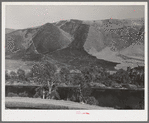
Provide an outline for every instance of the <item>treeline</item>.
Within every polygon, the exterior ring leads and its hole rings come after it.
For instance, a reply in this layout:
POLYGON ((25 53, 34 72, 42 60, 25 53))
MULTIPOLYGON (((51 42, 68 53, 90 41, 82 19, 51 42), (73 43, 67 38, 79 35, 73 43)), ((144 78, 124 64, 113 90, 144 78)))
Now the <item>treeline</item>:
POLYGON ((69 70, 71 69, 65 67, 59 68, 53 64, 50 63, 46 61, 45 62, 39 63, 34 65, 30 70, 26 72, 22 69, 18 69, 16 72, 14 71, 9 72, 9 74, 7 70, 5 72, 5 76, 6 82, 10 80, 13 84, 14 81, 18 82, 22 82, 26 81, 26 82, 30 83, 31 81, 37 84, 45 85, 49 85, 52 82, 54 84, 65 86, 68 85, 78 85, 81 83, 85 83, 89 84, 93 86, 99 85, 104 86, 104 85, 108 87, 116 87, 120 88, 122 85, 126 85, 129 84, 134 85, 138 87, 144 87, 144 67, 140 66, 133 68, 128 67, 127 70, 120 69, 116 72, 112 74, 105 69, 101 67, 95 66, 88 66, 80 68, 80 70, 69 70))
POLYGON ((25 72, 25 70, 21 69, 16 70, 18 71, 10 71, 9 73, 7 69, 5 72, 5 76, 6 82, 9 81, 13 82, 12 83, 16 81, 18 82, 29 81, 29 78, 32 77, 33 77, 33 75, 32 71, 25 72))

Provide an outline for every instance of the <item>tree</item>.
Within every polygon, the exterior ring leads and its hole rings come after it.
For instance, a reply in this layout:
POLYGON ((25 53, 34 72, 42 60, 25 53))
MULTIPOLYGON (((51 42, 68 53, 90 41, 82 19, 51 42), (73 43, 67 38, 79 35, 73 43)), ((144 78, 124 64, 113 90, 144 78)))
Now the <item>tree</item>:
POLYGON ((59 72, 61 80, 61 82, 66 83, 64 84, 68 84, 70 82, 69 77, 70 72, 68 68, 63 68, 65 67, 61 68, 60 72, 59 72))
POLYGON ((17 75, 16 72, 12 71, 10 73, 10 78, 14 80, 17 79, 17 75))
POLYGON ((73 85, 78 85, 82 83, 83 82, 84 82, 83 78, 81 73, 73 73, 72 75, 71 73, 71 78, 72 80, 71 81, 73 85))
POLYGON ((78 93, 80 99, 78 99, 82 102, 85 102, 86 97, 90 96, 91 92, 92 91, 89 83, 90 83, 91 78, 90 74, 86 71, 85 70, 84 68, 83 71, 84 69, 83 73, 78 73, 73 75, 72 77, 73 81, 73 85, 78 85, 78 89, 77 89, 76 93, 78 93))
POLYGON ((75 74, 70 74, 72 75, 71 78, 72 80, 71 81, 73 85, 78 85, 78 88, 77 89, 73 89, 73 91, 75 98, 79 100, 81 103, 83 101, 84 95, 83 94, 85 93, 82 93, 84 88, 83 87, 84 80, 82 74, 83 73, 73 73, 75 74))
POLYGON ((25 75, 26 82, 27 80, 28 82, 30 78, 33 78, 33 73, 31 69, 30 71, 28 71, 25 75))
POLYGON ((17 72, 19 80, 25 80, 25 71, 21 69, 18 69, 17 72))
POLYGON ((55 73, 57 69, 55 65, 50 63, 51 62, 46 61, 42 61, 44 62, 37 63, 32 67, 33 75, 33 76, 38 78, 38 82, 44 86, 48 86, 49 90, 49 96, 51 93, 51 89, 55 81, 55 73))
POLYGON ((89 84, 91 82, 97 82, 102 81, 110 78, 108 78, 110 75, 106 70, 101 67, 97 66, 87 66, 89 67, 85 67, 81 68, 81 71, 85 78, 86 83, 88 80, 89 84))
POLYGON ((129 76, 128 72, 122 69, 119 69, 116 73, 112 75, 114 77, 112 77, 114 81, 119 82, 117 83, 127 84, 131 82, 131 80, 129 76))
POLYGON ((93 69, 90 67, 85 67, 81 68, 81 70, 82 76, 85 82, 85 83, 89 83, 93 81, 93 75, 92 77, 93 73, 92 75, 93 69))
POLYGON ((144 86, 144 67, 142 66, 137 66, 139 67, 132 68, 130 74, 129 75, 131 79, 133 84, 144 86))

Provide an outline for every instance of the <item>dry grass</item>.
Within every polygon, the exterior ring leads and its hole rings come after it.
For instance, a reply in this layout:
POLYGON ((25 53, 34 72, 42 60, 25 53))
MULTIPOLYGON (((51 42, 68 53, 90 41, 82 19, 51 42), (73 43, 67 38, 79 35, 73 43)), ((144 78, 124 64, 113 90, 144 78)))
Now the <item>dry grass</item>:
POLYGON ((36 98, 30 98, 14 97, 6 97, 5 100, 5 105, 6 109, 53 109, 51 110, 60 109, 77 109, 84 110, 82 109, 97 110, 110 110, 114 108, 103 107, 95 106, 94 106, 86 104, 82 104, 74 102, 69 101, 57 100, 53 100, 45 99, 45 100, 38 98, 34 99, 36 98))

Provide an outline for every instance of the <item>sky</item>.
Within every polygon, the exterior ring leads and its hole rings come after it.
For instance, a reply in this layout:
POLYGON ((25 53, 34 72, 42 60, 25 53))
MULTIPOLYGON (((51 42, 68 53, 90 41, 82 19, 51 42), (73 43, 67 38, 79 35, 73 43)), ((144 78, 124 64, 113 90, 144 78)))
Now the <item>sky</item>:
POLYGON ((22 29, 26 28, 39 26, 46 23, 51 23, 56 22, 62 20, 72 19, 87 20, 96 20, 111 19, 109 18, 116 19, 121 19, 136 18, 140 18, 144 17, 144 6, 138 5, 117 5, 113 6, 103 5, 83 5, 79 6, 77 5, 73 6, 67 5, 6 5, 5 14, 5 27, 7 28, 18 29, 22 29))

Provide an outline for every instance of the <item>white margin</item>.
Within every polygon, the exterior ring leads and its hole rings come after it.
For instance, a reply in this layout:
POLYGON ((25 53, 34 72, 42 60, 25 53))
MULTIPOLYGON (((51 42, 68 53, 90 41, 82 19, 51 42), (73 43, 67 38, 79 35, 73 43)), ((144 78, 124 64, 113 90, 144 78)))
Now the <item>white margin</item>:
POLYGON ((27 2, 2 2, 2 52, 2 81, 3 79, 2 83, 2 121, 147 121, 148 119, 148 105, 147 100, 148 102, 148 95, 147 97, 148 91, 148 42, 148 28, 147 30, 148 25, 147 20, 148 22, 148 16, 147 14, 148 6, 147 2, 27 2), (84 112, 86 111, 90 113, 90 115, 81 115, 76 114, 76 110, 65 110, 61 111, 57 110, 46 110, 48 111, 42 110, 5 110, 5 71, 4 73, 5 67, 5 47, 4 49, 5 43, 5 6, 8 5, 145 5, 145 110, 112 110, 100 110, 102 111, 94 110, 79 110, 84 112))

